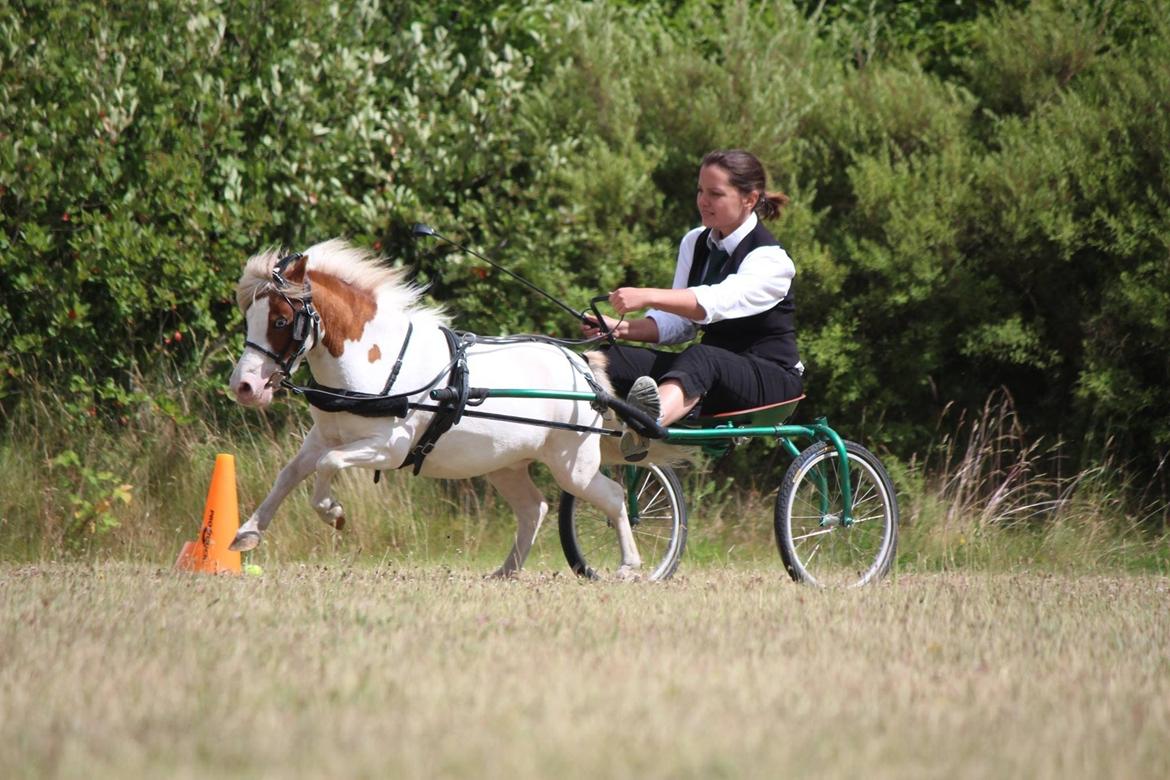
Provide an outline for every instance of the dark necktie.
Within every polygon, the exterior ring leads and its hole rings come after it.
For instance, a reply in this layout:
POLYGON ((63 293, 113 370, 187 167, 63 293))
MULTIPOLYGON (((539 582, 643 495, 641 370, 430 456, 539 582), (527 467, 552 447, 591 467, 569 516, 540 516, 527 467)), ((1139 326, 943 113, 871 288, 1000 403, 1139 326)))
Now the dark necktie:
POLYGON ((708 256, 707 265, 702 281, 702 285, 710 285, 720 283, 727 275, 725 266, 729 256, 724 250, 716 248, 712 248, 708 256))

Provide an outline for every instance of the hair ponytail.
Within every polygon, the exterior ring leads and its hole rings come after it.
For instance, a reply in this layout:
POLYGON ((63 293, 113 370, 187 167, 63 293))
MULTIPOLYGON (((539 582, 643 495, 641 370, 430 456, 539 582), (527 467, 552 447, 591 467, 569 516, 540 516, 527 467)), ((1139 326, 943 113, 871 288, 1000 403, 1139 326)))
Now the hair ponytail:
POLYGON ((760 195, 755 207, 755 211, 761 219, 767 220, 777 217, 781 212, 790 202, 790 198, 785 194, 781 192, 777 192, 763 191, 760 195))

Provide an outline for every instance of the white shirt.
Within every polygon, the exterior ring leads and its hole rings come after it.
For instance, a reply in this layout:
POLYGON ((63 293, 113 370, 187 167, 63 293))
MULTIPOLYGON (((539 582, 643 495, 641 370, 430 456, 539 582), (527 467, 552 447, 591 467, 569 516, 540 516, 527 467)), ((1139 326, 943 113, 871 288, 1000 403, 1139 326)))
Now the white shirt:
MULTIPOLYGON (((670 313, 652 309, 646 315, 657 323, 659 335, 658 343, 664 345, 681 343, 693 339, 698 330, 697 326, 762 313, 772 308, 788 294, 795 274, 794 263, 783 248, 774 245, 755 248, 744 258, 738 270, 717 284, 690 287, 706 314, 704 319, 695 321, 670 313)), ((697 227, 688 232, 681 240, 672 288, 677 289, 687 288, 697 239, 705 228, 697 227)), ((753 212, 744 223, 731 234, 721 240, 715 238, 713 233, 708 235, 708 245, 713 249, 722 249, 731 255, 744 237, 754 230, 759 221, 753 212)))

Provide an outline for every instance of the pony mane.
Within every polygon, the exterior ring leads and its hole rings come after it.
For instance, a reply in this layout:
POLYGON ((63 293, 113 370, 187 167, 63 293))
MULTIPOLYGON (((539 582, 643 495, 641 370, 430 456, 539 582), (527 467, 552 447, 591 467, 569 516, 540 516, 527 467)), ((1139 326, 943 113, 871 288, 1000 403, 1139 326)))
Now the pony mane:
MULTIPOLYGON (((332 239, 312 246, 303 253, 308 257, 307 270, 331 275, 346 283, 375 294, 387 294, 391 296, 391 305, 397 309, 431 315, 443 323, 447 323, 447 316, 441 307, 424 305, 420 300, 425 288, 405 280, 408 271, 388 265, 384 256, 354 245, 343 239, 332 239)), ((288 253, 275 247, 263 251, 248 259, 236 288, 236 299, 241 311, 245 311, 257 297, 275 288, 272 276, 277 261, 288 253)), ((303 299, 309 292, 303 285, 290 282, 282 291, 291 299, 303 299)))

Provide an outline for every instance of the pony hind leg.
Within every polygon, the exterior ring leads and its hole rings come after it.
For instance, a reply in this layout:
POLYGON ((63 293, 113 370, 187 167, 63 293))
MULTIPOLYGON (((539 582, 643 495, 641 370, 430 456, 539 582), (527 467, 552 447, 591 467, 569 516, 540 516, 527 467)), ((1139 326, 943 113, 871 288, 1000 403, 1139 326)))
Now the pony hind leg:
POLYGON ((548 464, 558 485, 567 492, 593 505, 606 515, 617 534, 621 558, 621 563, 615 575, 619 579, 638 579, 642 561, 638 552, 629 520, 624 489, 620 484, 606 476, 599 469, 588 476, 577 468, 563 464, 548 464))
POLYGON ((514 577, 524 565, 536 536, 548 510, 548 504, 543 495, 533 482, 528 470, 528 464, 524 463, 495 471, 484 476, 511 507, 517 518, 517 528, 514 546, 499 569, 492 574, 496 577, 514 577))

